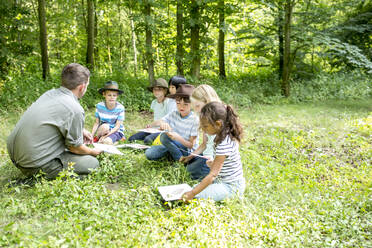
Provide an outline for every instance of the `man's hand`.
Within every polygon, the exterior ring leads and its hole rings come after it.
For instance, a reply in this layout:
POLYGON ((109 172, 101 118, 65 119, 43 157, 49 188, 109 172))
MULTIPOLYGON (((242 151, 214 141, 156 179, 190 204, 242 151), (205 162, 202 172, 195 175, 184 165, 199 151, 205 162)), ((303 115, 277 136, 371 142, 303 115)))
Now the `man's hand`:
POLYGON ((91 144, 93 141, 93 136, 90 132, 85 129, 83 131, 83 135, 84 143, 87 144, 91 144))
POLYGON ((89 155, 96 156, 103 152, 103 150, 96 148, 92 148, 91 150, 91 154, 89 155))

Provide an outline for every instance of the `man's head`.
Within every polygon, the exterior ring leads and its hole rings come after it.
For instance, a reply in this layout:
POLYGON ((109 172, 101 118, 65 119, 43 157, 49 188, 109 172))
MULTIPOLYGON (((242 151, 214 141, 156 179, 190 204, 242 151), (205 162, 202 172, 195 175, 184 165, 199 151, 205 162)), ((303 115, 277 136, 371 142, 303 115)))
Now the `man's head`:
MULTIPOLYGON (((78 86, 87 84, 89 81, 90 74, 89 70, 85 67, 79 64, 75 63, 72 63, 65 66, 62 71, 61 78, 62 80, 61 85, 66 88, 70 90, 75 90, 78 86)), ((86 91, 86 86, 85 89, 86 91)))

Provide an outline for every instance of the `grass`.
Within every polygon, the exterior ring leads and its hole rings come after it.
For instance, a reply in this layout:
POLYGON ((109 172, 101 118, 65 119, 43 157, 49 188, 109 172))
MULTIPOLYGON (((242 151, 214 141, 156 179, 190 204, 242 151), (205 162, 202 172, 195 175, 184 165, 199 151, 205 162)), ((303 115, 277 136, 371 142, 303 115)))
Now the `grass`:
MULTIPOLYGON (((156 188, 160 186, 185 182, 193 185, 184 168, 174 168, 167 162, 151 162, 146 160, 142 152, 123 150, 125 157, 100 155, 101 167, 84 181, 60 178, 53 181, 42 181, 31 188, 21 187, 7 188, 7 182, 21 175, 11 164, 6 154, 5 139, 21 114, 21 111, 0 113, 1 151, 0 168, 0 246, 41 247, 62 247, 71 246, 94 247, 296 247, 371 247, 371 214, 372 209, 371 198, 372 174, 371 166, 372 150, 372 100, 359 100, 355 101, 331 101, 319 103, 268 105, 252 105, 238 110, 245 130, 245 138, 241 145, 241 153, 247 185, 244 198, 215 203, 208 201, 195 201, 188 205, 177 203, 167 204, 162 202, 156 188)), ((127 113, 126 126, 129 133, 142 126, 151 116, 133 112, 127 113)), ((93 111, 88 111, 87 122, 93 124, 93 111)))

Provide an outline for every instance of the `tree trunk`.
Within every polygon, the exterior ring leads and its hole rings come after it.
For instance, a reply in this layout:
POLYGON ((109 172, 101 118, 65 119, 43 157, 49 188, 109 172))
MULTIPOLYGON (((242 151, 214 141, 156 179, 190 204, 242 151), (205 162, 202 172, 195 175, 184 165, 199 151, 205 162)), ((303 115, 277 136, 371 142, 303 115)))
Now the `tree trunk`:
POLYGON ((219 0, 218 2, 219 22, 219 29, 218 46, 218 50, 219 70, 219 76, 222 78, 226 78, 225 63, 224 51, 225 45, 225 17, 224 0, 219 0))
POLYGON ((197 0, 192 0, 191 3, 191 13, 190 13, 193 23, 191 26, 191 38, 190 51, 192 56, 191 67, 191 73, 192 77, 198 79, 200 76, 200 53, 199 49, 200 43, 199 35, 200 27, 200 16, 199 7, 197 3, 197 0))
POLYGON ((118 7, 119 23, 120 27, 119 32, 119 44, 120 60, 120 68, 123 62, 123 43, 122 38, 123 34, 122 36, 123 30, 122 32, 123 27, 121 17, 121 4, 119 0, 118 7))
POLYGON ((132 43, 133 51, 134 57, 133 55, 134 69, 134 75, 136 78, 137 74, 137 69, 138 65, 137 58, 136 38, 135 29, 134 25, 133 16, 131 10, 129 9, 130 18, 130 22, 132 37, 132 43))
POLYGON ((88 35, 87 44, 87 51, 86 62, 89 69, 93 70, 94 64, 94 5, 93 0, 87 0, 87 12, 88 17, 87 30, 87 37, 88 35))
POLYGON ((49 74, 48 50, 47 39, 46 18, 45 4, 45 0, 38 0, 38 12, 39 26, 40 36, 39 36, 41 52, 42 64, 42 76, 44 80, 46 79, 49 74))
POLYGON ((183 1, 181 0, 177 0, 177 34, 176 41, 177 45, 176 52, 176 58, 177 74, 183 76, 184 76, 183 61, 184 54, 183 43, 184 38, 183 37, 183 1))
POLYGON ((278 30, 279 52, 279 72, 278 70, 279 79, 281 79, 283 74, 283 58, 284 48, 284 44, 283 39, 284 41, 283 30, 283 12, 282 5, 280 4, 278 4, 278 30))
POLYGON ((149 2, 146 2, 144 6, 143 12, 146 18, 145 24, 146 42, 146 53, 145 51, 146 56, 148 75, 150 84, 152 84, 155 82, 154 75, 154 62, 153 57, 152 38, 152 31, 148 19, 151 15, 151 6, 149 2))
POLYGON ((286 0, 285 7, 285 14, 284 35, 284 46, 283 67, 283 72, 281 88, 282 89, 282 93, 285 97, 289 97, 290 93, 290 83, 289 83, 291 67, 290 57, 291 55, 290 49, 291 37, 291 20, 292 16, 293 4, 291 0, 286 0))
POLYGON ((106 22, 106 40, 107 46, 108 60, 108 64, 110 73, 112 74, 112 66, 111 55, 110 40, 109 23, 108 19, 106 22))

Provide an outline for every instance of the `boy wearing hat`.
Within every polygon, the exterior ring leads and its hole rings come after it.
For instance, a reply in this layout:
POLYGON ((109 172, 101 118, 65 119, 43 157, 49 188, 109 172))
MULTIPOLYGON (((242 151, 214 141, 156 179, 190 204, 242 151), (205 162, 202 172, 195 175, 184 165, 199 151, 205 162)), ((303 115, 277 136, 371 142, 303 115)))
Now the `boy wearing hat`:
MULTIPOLYGON (((152 92, 155 98, 152 102, 150 107, 154 114, 154 121, 158 120, 177 109, 175 100, 167 97, 168 89, 168 85, 165 79, 161 78, 158 78, 153 85, 147 88, 151 92, 152 92)), ((128 141, 143 140, 145 144, 152 144, 155 139, 160 133, 152 133, 152 134, 144 132, 139 132, 129 137, 128 141)), ((151 127, 151 124, 146 126, 151 127)))
POLYGON ((94 142, 97 142, 111 145, 120 140, 125 139, 124 134, 124 130, 123 123, 125 116, 125 109, 123 105, 117 101, 118 96, 124 92, 119 89, 117 82, 113 81, 109 81, 105 83, 104 87, 99 89, 99 93, 103 95, 106 101, 100 102, 96 105, 96 110, 95 114, 96 120, 93 126, 92 131, 92 135, 97 134, 94 138, 94 142))
POLYGON ((145 151, 145 155, 150 160, 157 160, 169 153, 175 161, 179 161, 182 156, 186 156, 197 147, 199 121, 198 117, 191 111, 191 103, 190 98, 192 94, 194 87, 188 84, 180 84, 175 94, 169 96, 170 98, 174 98, 176 100, 177 110, 167 115, 161 119, 152 123, 151 126, 160 126, 160 129, 165 131, 160 136, 160 140, 163 145, 153 146, 145 151))

